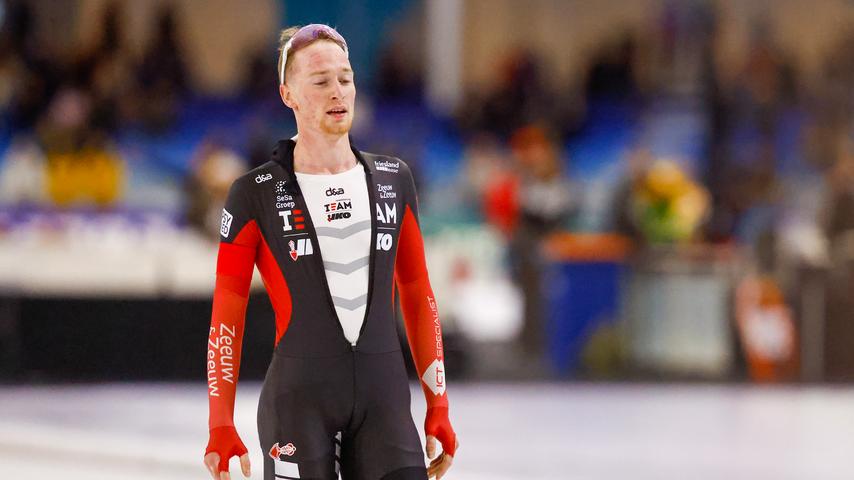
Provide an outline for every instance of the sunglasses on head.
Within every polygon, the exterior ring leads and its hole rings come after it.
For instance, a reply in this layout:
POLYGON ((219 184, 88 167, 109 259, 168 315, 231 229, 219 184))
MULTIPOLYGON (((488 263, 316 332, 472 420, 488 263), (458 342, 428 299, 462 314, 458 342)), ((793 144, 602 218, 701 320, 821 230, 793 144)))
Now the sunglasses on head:
POLYGON ((345 52, 349 54, 346 42, 342 36, 333 28, 323 24, 309 24, 299 29, 287 42, 284 46, 281 53, 282 57, 280 75, 280 84, 284 84, 286 67, 289 52, 298 50, 304 47, 308 44, 319 38, 328 38, 341 45, 345 52))

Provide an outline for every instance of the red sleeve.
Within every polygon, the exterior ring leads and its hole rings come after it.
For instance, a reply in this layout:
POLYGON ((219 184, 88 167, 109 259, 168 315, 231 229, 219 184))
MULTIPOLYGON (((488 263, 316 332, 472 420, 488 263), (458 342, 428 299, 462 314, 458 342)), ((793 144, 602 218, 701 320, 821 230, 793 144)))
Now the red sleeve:
POLYGON ((235 396, 240 366, 241 350, 249 291, 260 235, 256 222, 247 215, 248 205, 233 188, 223 213, 222 240, 219 246, 216 269, 216 279, 213 299, 211 323, 208 336, 207 367, 210 439, 205 453, 216 452, 220 455, 220 471, 228 471, 228 462, 231 456, 239 456, 247 452, 234 427, 233 419, 235 396))
POLYGON ((428 407, 425 423, 425 434, 435 436, 442 444, 445 451, 453 456, 455 449, 455 434, 450 423, 448 413, 448 399, 446 391, 443 346, 441 327, 436 301, 429 281, 424 252, 424 246, 417 215, 417 203, 414 185, 410 180, 410 198, 407 202, 401 225, 395 269, 395 278, 400 297, 407 337, 428 407))
POLYGON ((259 234, 256 222, 252 221, 244 226, 232 243, 221 242, 218 254, 211 323, 209 331, 207 357, 208 386, 210 411, 209 422, 210 429, 222 426, 233 426, 234 401, 239 372, 242 342, 249 289, 253 272, 259 234))

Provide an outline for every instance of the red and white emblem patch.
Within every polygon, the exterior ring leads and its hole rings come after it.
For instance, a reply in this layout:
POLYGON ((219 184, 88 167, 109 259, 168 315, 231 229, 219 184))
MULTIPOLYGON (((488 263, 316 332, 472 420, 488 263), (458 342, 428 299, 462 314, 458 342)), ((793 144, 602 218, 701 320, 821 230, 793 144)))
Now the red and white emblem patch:
POLYGON ((296 261, 300 256, 313 254, 313 249, 312 244, 310 239, 306 238, 300 238, 295 241, 291 239, 288 243, 289 249, 289 254, 293 261, 296 261))
POLYGON ((278 441, 277 443, 273 445, 269 453, 272 459, 278 460, 281 455, 292 456, 296 453, 296 447, 290 442, 280 448, 278 441))
POLYGON ((445 369, 443 360, 439 359, 435 359, 427 368, 421 378, 424 383, 431 391, 435 395, 440 396, 444 394, 446 389, 445 378, 445 369))

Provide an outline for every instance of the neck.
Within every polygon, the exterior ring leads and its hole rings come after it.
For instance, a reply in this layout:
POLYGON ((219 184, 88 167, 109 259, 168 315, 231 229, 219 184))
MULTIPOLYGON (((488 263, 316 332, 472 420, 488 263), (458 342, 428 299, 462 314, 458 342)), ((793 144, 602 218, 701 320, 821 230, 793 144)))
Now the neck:
POLYGON ((350 147, 348 135, 330 136, 317 135, 312 132, 299 132, 294 151, 294 170, 301 173, 314 174, 332 174, 344 172, 354 167, 357 161, 355 156, 350 147))

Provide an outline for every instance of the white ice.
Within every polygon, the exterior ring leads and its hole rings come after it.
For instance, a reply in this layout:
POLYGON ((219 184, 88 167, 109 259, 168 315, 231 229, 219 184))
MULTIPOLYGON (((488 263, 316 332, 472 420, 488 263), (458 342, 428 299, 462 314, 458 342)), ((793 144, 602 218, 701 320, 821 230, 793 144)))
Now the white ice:
MULTIPOLYGON (((563 384, 451 384, 449 392, 453 422, 462 444, 447 480, 513 480, 734 479, 854 479, 854 387, 762 387, 738 385, 563 384)), ((204 384, 123 384, 60 386, 0 386, 0 479, 130 480, 150 479, 187 480, 210 478, 200 462, 207 439, 207 398, 204 384)), ((239 387, 235 424, 252 454, 253 478, 261 479, 261 454, 254 421, 260 384, 244 382, 239 387)), ((424 410, 421 389, 413 388, 413 413, 420 427, 424 410)), ((232 479, 243 478, 234 462, 232 479)))

